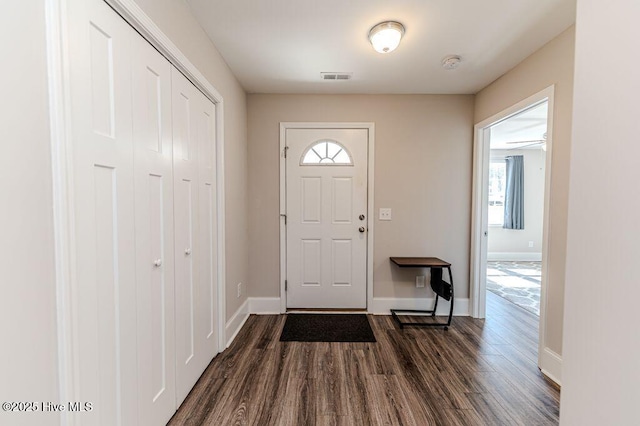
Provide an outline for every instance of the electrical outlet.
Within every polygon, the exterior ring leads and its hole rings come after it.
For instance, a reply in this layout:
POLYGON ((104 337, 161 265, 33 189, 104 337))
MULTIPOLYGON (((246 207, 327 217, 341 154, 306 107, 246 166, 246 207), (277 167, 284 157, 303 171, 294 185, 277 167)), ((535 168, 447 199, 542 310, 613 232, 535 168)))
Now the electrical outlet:
POLYGON ((391 221, 391 208, 380 208, 379 211, 379 220, 391 221))
POLYGON ((416 288, 423 288, 425 287, 425 283, 426 277, 424 276, 416 276, 416 288))
POLYGON ((242 293, 242 284, 241 282, 237 284, 237 297, 240 298, 242 293))
POLYGON ((535 247, 534 246, 534 242, 533 241, 529 241, 528 243, 528 247, 531 248, 535 247))

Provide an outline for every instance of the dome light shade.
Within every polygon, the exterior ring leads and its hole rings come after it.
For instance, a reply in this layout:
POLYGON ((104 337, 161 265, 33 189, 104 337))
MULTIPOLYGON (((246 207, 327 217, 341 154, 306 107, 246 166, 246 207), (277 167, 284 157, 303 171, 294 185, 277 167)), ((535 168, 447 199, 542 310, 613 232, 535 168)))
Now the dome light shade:
POLYGON ((369 39, 374 49, 380 53, 389 53, 397 48, 405 31, 404 26, 398 22, 392 21, 386 21, 376 25, 369 31, 369 39))

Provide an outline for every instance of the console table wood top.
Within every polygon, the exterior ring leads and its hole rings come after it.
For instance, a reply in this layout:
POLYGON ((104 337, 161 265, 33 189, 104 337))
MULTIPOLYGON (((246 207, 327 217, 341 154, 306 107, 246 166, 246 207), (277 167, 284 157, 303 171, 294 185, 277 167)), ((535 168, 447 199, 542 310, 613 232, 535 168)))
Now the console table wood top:
POLYGON ((450 267, 451 264, 438 258, 434 257, 390 257, 390 260, 399 267, 427 268, 436 267, 441 268, 450 267))

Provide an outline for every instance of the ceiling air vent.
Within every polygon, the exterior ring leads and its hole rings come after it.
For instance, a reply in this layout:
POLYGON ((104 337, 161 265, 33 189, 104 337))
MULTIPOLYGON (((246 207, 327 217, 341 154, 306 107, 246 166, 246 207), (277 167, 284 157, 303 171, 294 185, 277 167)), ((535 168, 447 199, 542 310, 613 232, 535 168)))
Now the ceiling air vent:
POLYGON ((348 80, 352 78, 353 73, 343 72, 321 72, 321 78, 324 80, 335 80, 333 81, 342 80, 348 80))

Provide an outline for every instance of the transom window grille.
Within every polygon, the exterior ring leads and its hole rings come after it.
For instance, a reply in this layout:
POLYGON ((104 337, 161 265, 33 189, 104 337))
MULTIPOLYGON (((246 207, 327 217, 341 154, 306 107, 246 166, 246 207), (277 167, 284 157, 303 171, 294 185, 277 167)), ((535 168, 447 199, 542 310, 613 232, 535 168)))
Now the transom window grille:
POLYGON ((335 141, 324 140, 314 143, 313 145, 306 149, 302 156, 300 164, 303 165, 353 165, 351 156, 345 147, 335 141))

